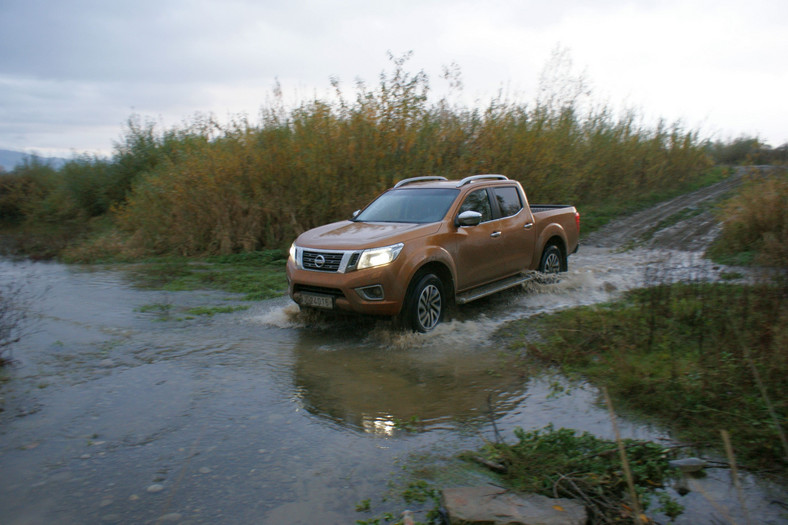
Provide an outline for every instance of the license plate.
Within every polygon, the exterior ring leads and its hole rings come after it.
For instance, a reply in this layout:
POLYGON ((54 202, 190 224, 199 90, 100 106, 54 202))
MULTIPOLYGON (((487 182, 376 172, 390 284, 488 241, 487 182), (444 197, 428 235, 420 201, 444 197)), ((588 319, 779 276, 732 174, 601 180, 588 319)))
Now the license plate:
POLYGON ((302 293, 301 296, 300 304, 304 306, 320 308, 327 309, 333 309, 333 297, 329 295, 323 295, 302 293))

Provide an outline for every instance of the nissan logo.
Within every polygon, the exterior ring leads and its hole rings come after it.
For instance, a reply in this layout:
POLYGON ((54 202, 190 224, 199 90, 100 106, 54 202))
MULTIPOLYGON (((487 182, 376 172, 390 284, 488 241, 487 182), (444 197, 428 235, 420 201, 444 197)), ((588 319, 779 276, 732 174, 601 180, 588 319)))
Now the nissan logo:
POLYGON ((326 262, 325 258, 322 254, 315 256, 314 263, 316 268, 322 268, 326 262))

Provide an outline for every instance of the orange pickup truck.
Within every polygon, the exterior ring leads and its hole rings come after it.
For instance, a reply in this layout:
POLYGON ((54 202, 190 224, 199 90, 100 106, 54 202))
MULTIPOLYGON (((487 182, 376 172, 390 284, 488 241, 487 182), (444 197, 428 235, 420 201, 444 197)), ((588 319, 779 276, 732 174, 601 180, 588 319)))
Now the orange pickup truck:
POLYGON ((581 217, 573 206, 529 205, 521 184, 502 175, 474 175, 455 182, 442 177, 417 177, 401 181, 348 219, 316 228, 300 234, 291 247, 287 267, 290 297, 303 308, 316 308, 397 317, 407 327, 420 332, 430 331, 441 322, 449 305, 465 303, 516 286, 533 278, 537 272, 550 273, 566 271, 568 255, 577 251, 581 217))

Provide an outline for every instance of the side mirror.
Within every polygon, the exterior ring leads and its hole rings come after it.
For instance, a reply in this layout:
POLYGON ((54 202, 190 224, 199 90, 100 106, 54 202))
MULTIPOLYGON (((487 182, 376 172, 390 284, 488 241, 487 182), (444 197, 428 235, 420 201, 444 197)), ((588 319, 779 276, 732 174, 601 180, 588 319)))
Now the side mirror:
POLYGON ((459 214, 455 222, 456 225, 461 227, 468 226, 476 226, 481 223, 482 219, 482 214, 478 212, 469 210, 459 214))
POLYGON ((352 217, 354 219, 360 214, 361 210, 360 209, 353 212, 352 217))

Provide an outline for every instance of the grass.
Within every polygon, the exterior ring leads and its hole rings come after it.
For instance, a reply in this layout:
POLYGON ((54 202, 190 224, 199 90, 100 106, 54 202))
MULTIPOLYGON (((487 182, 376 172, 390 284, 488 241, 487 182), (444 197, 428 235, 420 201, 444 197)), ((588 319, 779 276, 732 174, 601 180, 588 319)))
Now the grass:
POLYGON ((788 170, 784 168, 773 170, 765 175, 757 171, 751 174, 749 179, 738 193, 720 206, 718 213, 723 226, 721 234, 707 251, 707 256, 718 263, 733 265, 759 265, 780 268, 788 268, 788 221, 785 209, 788 202, 788 170))
POLYGON ((655 286, 630 292, 619 302, 575 309, 509 324, 503 331, 513 348, 527 352, 528 359, 557 367, 572 377, 581 378, 608 389, 618 405, 636 414, 653 419, 671 429, 678 438, 691 441, 700 447, 719 448, 719 429, 728 429, 741 462, 748 467, 786 470, 788 453, 783 431, 788 415, 788 399, 783 395, 788 389, 788 291, 784 283, 751 285, 691 283, 655 286))
POLYGON ((190 315, 199 316, 206 316, 211 317, 217 314, 226 313, 231 313, 246 310, 250 307, 237 305, 235 306, 205 307, 198 307, 187 309, 186 313, 190 315))
POLYGON ((287 284, 284 270, 286 255, 277 250, 269 250, 226 256, 215 256, 198 259, 180 258, 160 258, 133 265, 130 270, 137 283, 144 287, 169 291, 183 291, 203 289, 214 289, 243 295, 245 300, 261 300, 280 296, 286 292, 287 284))
MULTIPOLYGON (((519 428, 514 431, 517 441, 513 444, 501 443, 488 443, 480 453, 482 458, 474 454, 465 454, 467 459, 485 464, 497 471, 506 485, 523 492, 540 494, 549 497, 574 498, 585 505, 592 523, 619 522, 624 517, 633 518, 633 508, 616 441, 601 439, 587 432, 578 433, 572 429, 548 427, 527 432, 519 428)), ((659 510, 674 518, 684 510, 666 493, 657 490, 665 487, 677 474, 669 465, 669 459, 676 456, 676 451, 648 441, 622 440, 621 444, 626 452, 627 460, 626 465, 639 501, 645 509, 654 495, 661 504, 659 510)))

